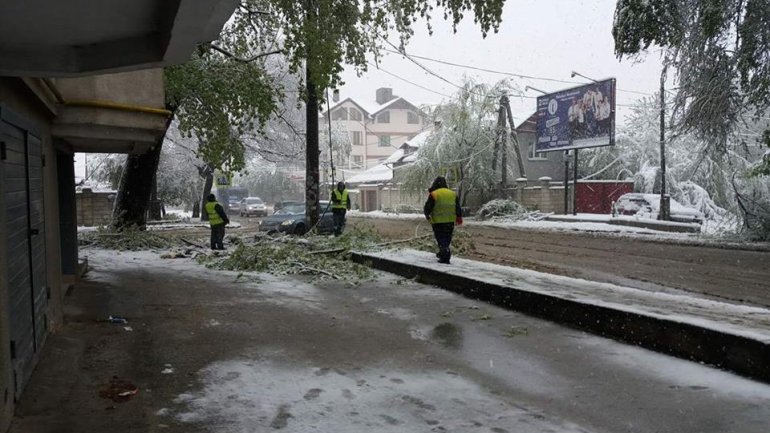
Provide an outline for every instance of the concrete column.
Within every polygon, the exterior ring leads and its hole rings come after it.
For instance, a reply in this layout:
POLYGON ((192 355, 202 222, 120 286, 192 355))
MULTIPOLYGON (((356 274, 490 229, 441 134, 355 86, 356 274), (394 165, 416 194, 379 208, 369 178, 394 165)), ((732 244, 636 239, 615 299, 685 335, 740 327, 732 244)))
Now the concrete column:
POLYGON ((551 204, 550 185, 552 178, 545 176, 538 179, 540 188, 539 208, 541 212, 550 212, 554 211, 551 204))
POLYGON ((65 278, 65 284, 72 284, 77 271, 78 250, 77 237, 77 214, 75 197, 74 166, 74 154, 59 151, 57 155, 58 191, 59 201, 60 245, 62 255, 61 260, 62 272, 65 278))
POLYGON ((515 180, 515 187, 514 191, 513 200, 521 205, 523 202, 523 198, 524 190, 527 186, 527 178, 519 178, 515 180))

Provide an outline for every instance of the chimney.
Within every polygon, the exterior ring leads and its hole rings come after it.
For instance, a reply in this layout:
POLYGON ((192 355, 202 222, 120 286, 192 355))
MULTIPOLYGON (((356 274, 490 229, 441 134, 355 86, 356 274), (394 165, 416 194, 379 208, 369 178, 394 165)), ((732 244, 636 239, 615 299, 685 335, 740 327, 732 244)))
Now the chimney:
POLYGON ((380 88, 376 90, 376 102, 379 104, 384 104, 390 101, 395 98, 394 97, 392 92, 392 88, 380 88))
POLYGON ((332 100, 335 103, 339 102, 340 97, 338 88, 333 91, 332 100))

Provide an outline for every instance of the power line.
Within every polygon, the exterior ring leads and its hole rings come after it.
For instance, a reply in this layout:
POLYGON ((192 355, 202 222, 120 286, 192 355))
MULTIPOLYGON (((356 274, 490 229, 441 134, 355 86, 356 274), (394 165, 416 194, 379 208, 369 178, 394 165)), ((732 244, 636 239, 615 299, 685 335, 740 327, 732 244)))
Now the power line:
POLYGON ((388 71, 369 62, 369 65, 393 77, 412 85, 425 90, 436 94, 442 96, 449 98, 453 98, 452 96, 439 92, 413 82, 388 71))
MULTIPOLYGON (((446 60, 437 59, 413 54, 407 54, 405 51, 393 50, 385 48, 383 50, 394 54, 398 54, 408 58, 415 58, 456 67, 464 68, 474 70, 502 75, 535 80, 561 83, 566 84, 586 84, 578 81, 555 79, 556 78, 541 77, 510 72, 496 70, 468 65, 446 61, 446 60)), ((652 94, 639 91, 618 88, 617 90, 628 93, 632 93, 647 96, 652 96, 652 94)))

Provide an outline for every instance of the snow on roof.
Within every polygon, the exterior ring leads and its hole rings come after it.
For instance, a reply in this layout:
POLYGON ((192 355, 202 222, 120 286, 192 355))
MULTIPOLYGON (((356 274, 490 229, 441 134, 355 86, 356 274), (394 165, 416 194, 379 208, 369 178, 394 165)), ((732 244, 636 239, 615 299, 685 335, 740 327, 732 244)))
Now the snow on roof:
POLYGON ((392 180, 393 172, 391 168, 384 164, 380 164, 348 179, 347 182, 352 184, 359 183, 364 183, 387 182, 392 180))
POLYGON ((391 163, 397 162, 403 157, 405 152, 403 148, 397 150, 387 158, 383 161, 383 164, 393 164, 391 163))
MULTIPOLYGON (((394 98, 383 104, 381 104, 375 101, 362 101, 349 97, 344 99, 329 108, 332 111, 346 102, 350 102, 356 105, 362 109, 371 117, 390 106, 396 103, 397 101, 402 100, 407 103, 414 106, 415 105, 403 98, 395 95, 394 98)), ((322 115, 326 113, 326 111, 322 111, 322 115)))
POLYGON ((433 131, 431 128, 418 134, 412 138, 406 141, 401 147, 410 147, 419 148, 423 146, 433 131))

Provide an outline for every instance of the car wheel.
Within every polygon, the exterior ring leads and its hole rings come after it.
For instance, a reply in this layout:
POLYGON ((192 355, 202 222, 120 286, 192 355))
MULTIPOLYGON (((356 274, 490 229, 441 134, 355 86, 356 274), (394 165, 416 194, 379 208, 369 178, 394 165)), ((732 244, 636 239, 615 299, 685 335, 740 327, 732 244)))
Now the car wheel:
POLYGON ((297 224, 294 230, 293 234, 298 235, 304 235, 306 232, 306 228, 305 224, 299 223, 301 224, 297 224))

